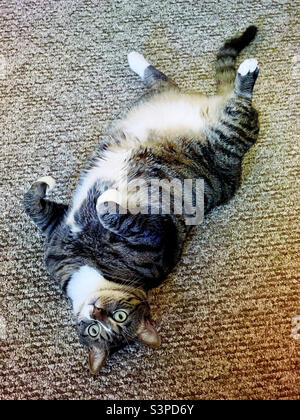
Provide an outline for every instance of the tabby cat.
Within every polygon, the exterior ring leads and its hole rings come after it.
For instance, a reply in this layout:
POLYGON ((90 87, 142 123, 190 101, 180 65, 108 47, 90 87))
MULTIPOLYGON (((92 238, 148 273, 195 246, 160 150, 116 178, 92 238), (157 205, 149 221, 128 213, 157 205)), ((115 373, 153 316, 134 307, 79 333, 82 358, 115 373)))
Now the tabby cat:
MULTIPOLYGON (((197 180, 204 181, 204 214, 232 197, 239 184, 242 158, 257 139, 259 130, 257 113, 251 103, 253 88, 259 72, 256 59, 246 59, 235 73, 235 58, 256 36, 257 28, 251 25, 242 35, 227 42, 219 51, 216 64, 217 82, 217 94, 213 96, 182 92, 167 76, 148 63, 143 56, 135 52, 128 54, 130 68, 138 74, 149 88, 149 94, 136 104, 117 121, 97 148, 81 178, 70 205, 59 204, 44 198, 54 185, 53 178, 46 176, 34 183, 24 197, 25 210, 46 237, 45 263, 48 271, 60 284, 63 290, 72 301, 80 341, 88 347, 90 371, 94 374, 100 370, 108 355, 127 344, 136 340, 151 346, 159 346, 160 338, 151 321, 149 305, 147 301, 148 291, 162 282, 178 262, 184 243, 191 228, 187 214, 171 211, 167 214, 161 211, 161 202, 156 203, 156 211, 131 211, 130 202, 135 194, 128 188, 136 179, 197 180)), ((136 197, 141 207, 141 196, 136 188, 136 197)))

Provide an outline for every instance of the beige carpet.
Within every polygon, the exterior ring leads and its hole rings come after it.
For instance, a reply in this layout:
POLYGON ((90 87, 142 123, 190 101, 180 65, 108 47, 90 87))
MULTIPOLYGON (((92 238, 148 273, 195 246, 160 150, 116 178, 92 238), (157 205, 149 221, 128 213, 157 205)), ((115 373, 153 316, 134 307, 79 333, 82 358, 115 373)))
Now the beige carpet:
POLYGON ((135 1, 81 0, 0 0, 0 131, 1 135, 0 236, 0 399, 300 399, 300 342, 292 333, 292 319, 300 314, 299 255, 299 83, 300 61, 299 33, 300 1, 267 0, 227 1, 139 0, 135 1), (191 237, 181 263, 167 282, 151 295, 153 314, 162 337, 162 347, 157 351, 135 344, 112 356, 99 377, 91 377, 88 371, 86 353, 79 343, 71 321, 71 306, 45 272, 43 261, 43 240, 22 210, 22 194, 38 176, 51 174, 58 182, 54 195, 60 200, 69 200, 81 169, 108 122, 129 102, 142 92, 142 84, 128 68, 126 54, 131 50, 140 51, 182 86, 212 93, 214 89, 214 61, 217 49, 226 38, 243 30, 250 24, 257 24, 260 31, 256 41, 240 58, 256 56, 262 69, 255 90, 255 104, 260 113, 261 129, 259 140, 244 160, 243 186, 229 204, 213 212, 191 237))

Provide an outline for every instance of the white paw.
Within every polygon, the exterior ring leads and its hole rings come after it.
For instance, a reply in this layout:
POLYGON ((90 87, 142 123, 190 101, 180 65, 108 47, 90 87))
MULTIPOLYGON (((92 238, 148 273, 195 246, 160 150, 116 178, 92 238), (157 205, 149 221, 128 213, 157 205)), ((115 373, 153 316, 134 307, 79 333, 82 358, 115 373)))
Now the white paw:
POLYGON ((39 178, 37 182, 42 182, 47 184, 48 186, 47 190, 49 191, 53 190, 56 184, 56 182, 53 177, 49 176, 45 176, 40 178, 39 178))
POLYGON ((115 189, 108 189, 101 195, 100 196, 97 201, 97 205, 99 205, 106 202, 114 202, 118 204, 121 204, 122 199, 119 191, 115 189))
POLYGON ((245 76, 248 72, 252 73, 258 68, 258 64, 257 60, 252 58, 253 59, 247 59, 239 66, 238 73, 243 76, 245 76))
POLYGON ((143 79, 144 73, 146 68, 150 65, 147 61, 142 55, 138 53, 133 51, 128 54, 128 62, 131 69, 143 79))

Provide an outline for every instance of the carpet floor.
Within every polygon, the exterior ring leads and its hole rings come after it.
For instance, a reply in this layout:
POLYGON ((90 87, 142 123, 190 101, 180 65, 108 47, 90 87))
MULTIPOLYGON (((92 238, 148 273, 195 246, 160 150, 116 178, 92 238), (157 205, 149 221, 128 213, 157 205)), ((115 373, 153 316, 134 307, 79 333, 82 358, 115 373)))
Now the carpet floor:
POLYGON ((0 6, 0 177, 0 399, 300 399, 299 214, 299 146, 300 2, 279 0, 220 1, 216 0, 138 0, 134 1, 116 0, 2 0, 0 6), (261 72, 255 88, 254 103, 259 112, 261 129, 258 141, 244 159, 242 186, 232 201, 212 212, 202 225, 195 229, 185 249, 182 261, 166 282, 150 294, 153 316, 162 338, 162 346, 157 351, 137 344, 126 347, 109 360, 98 377, 89 375, 86 351, 79 343, 72 321, 71 305, 45 272, 43 260, 43 240, 22 209, 22 196, 34 180, 45 175, 51 175, 58 181, 53 196, 64 203, 69 200, 85 162, 108 125, 126 105, 144 92, 142 84, 127 66, 127 53, 132 50, 140 51, 155 65, 174 79, 182 88, 214 93, 214 62, 217 50, 224 40, 242 31, 251 23, 260 27, 257 39, 238 59, 257 57, 261 72))

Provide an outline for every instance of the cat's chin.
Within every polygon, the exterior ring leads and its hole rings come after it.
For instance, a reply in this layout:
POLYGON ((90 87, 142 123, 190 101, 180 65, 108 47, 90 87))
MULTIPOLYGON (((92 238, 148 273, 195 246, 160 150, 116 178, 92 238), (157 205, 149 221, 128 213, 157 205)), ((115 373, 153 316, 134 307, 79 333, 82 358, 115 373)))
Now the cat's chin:
POLYGON ((95 294, 92 295, 94 296, 91 296, 86 300, 85 305, 89 306, 93 306, 94 307, 99 300, 100 298, 100 292, 99 292, 95 294))
POLYGON ((97 291, 99 292, 94 292, 87 297, 81 304, 77 310, 74 306, 74 313, 77 317, 79 319, 92 319, 91 315, 94 307, 96 303, 99 299, 101 294, 101 292, 97 291))
POLYGON ((79 311, 76 315, 77 321, 79 322, 84 320, 85 321, 92 320, 92 315, 94 308, 94 304, 87 302, 82 305, 79 311))
POLYGON ((94 293, 91 295, 84 301, 79 310, 76 314, 76 317, 78 321, 79 322, 83 320, 85 321, 89 321, 93 319, 92 315, 97 302, 99 302, 100 297, 101 295, 99 291, 98 293, 94 293))

